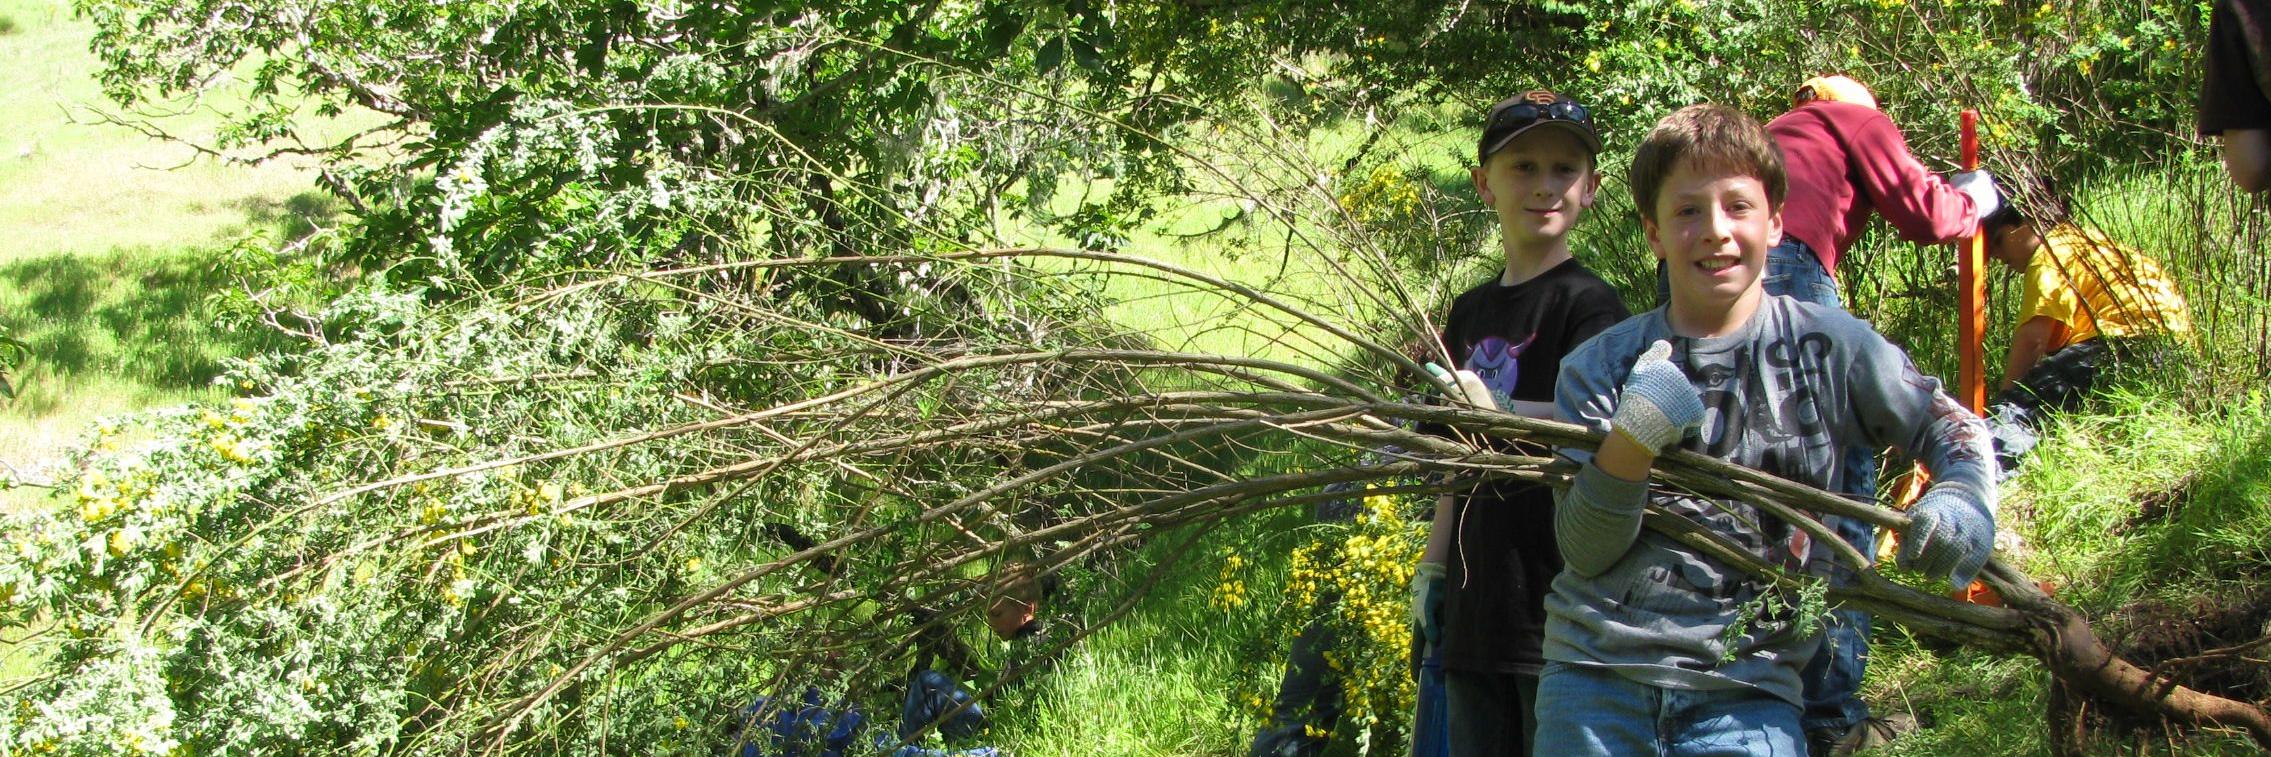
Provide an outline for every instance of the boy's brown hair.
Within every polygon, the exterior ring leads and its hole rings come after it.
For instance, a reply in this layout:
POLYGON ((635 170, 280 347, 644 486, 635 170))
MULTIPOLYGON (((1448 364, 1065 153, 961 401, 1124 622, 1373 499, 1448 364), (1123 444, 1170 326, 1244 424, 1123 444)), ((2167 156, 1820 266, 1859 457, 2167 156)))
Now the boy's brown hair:
POLYGON ((1680 166, 1687 165, 1703 170, 1751 176, 1762 182, 1771 206, 1778 211, 1787 195, 1787 176, 1779 148, 1762 124, 1741 111, 1723 105, 1703 103, 1681 109, 1658 122, 1637 149, 1628 173, 1628 183, 1634 193, 1636 207, 1643 219, 1653 222, 1662 183, 1680 166))

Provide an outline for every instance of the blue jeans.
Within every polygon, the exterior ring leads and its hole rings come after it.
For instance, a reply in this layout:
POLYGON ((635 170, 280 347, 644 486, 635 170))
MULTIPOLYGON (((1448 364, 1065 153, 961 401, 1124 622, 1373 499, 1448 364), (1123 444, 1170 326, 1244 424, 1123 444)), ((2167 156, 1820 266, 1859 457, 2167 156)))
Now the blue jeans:
MULTIPOLYGON (((1801 672, 1804 702, 1803 724, 1807 731, 1829 729, 1841 732, 1870 717, 1869 706, 1857 695, 1867 668, 1870 616, 1865 612, 1849 609, 1836 609, 1831 612, 1821 645, 1801 672)), ((1841 538, 1861 551, 1864 556, 1874 556, 1874 527, 1865 522, 1833 517, 1829 525, 1841 538)), ((1853 576, 1841 568, 1831 572, 1830 581, 1833 586, 1850 586, 1853 576)), ((1874 484, 1872 480, 1868 492, 1873 502, 1874 484)))
MULTIPOLYGON (((1833 610, 1821 647, 1802 672, 1805 704, 1803 717, 1805 729, 1846 729, 1870 716, 1868 707, 1857 694, 1865 674, 1870 617, 1862 611, 1833 610)), ((1844 310, 1837 286, 1808 245, 1787 235, 1782 243, 1769 250, 1762 286, 1765 293, 1844 310)), ((1844 449, 1846 476, 1836 492, 1862 502, 1875 503, 1877 464, 1875 450, 1857 446, 1844 449)), ((1874 528, 1867 523, 1830 516, 1826 524, 1865 556, 1874 556, 1874 528)), ((1831 574, 1832 585, 1849 586, 1854 577, 1840 569, 1831 574)), ((1668 299, 1668 276, 1659 265, 1659 295, 1668 299)))
POLYGON ((1329 673, 1323 654, 1337 645, 1336 635, 1323 617, 1338 601, 1337 593, 1320 594, 1312 610, 1319 616, 1306 623, 1291 643, 1285 672, 1272 708, 1269 725, 1258 732, 1248 751, 1249 757, 1302 757, 1323 753, 1329 745, 1329 739, 1310 737, 1308 730, 1311 725, 1330 733, 1344 709, 1344 691, 1339 677, 1329 673))
POLYGON ((1546 665, 1539 684, 1538 731, 1532 753, 1544 755, 1626 755, 1755 757, 1805 754, 1797 706, 1756 689, 1690 690, 1661 688, 1629 680, 1611 670, 1556 662, 1546 665))
POLYGON ((1844 310, 1835 280, 1823 268, 1818 258, 1807 244, 1792 238, 1786 240, 1768 251, 1767 270, 1762 285, 1766 293, 1791 297, 1798 300, 1844 310))

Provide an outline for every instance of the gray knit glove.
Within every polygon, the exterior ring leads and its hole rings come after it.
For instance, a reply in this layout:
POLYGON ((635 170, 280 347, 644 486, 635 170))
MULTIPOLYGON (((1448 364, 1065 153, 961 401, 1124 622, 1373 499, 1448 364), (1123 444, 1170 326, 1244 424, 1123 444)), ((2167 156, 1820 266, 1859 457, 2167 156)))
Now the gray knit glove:
POLYGON ((1944 578, 1957 588, 1967 587, 1991 555, 1995 528, 1993 517, 1977 504, 1952 491, 1936 488, 1923 495, 1909 511, 1911 523, 1903 537, 1897 561, 1901 567, 1920 572, 1934 579, 1944 578))
POLYGON ((1639 356, 1621 392, 1611 424, 1613 430, 1653 453, 1658 453, 1679 442, 1685 433, 1701 424, 1705 409, 1695 388, 1678 367, 1668 361, 1672 348, 1668 341, 1658 340, 1639 356))

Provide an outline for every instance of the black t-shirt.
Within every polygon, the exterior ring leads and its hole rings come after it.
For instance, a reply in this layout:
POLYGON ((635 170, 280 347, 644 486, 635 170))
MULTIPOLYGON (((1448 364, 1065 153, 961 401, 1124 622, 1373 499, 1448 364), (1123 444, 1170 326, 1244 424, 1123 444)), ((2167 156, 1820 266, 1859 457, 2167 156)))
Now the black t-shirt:
MULTIPOLYGON (((1553 538, 1551 489, 1538 485, 1486 484, 1455 501, 1453 550, 1446 556, 1447 576, 1443 623, 1443 656, 1445 667, 1482 672, 1535 673, 1541 668, 1545 595, 1563 563, 1553 538)), ((1616 290, 1573 259, 1515 286, 1504 286, 1495 278, 1463 293, 1454 301, 1443 335, 1443 344, 1458 367, 1477 373, 1504 405, 1506 398, 1552 403, 1562 358, 1586 340, 1629 316, 1616 290)))
POLYGON ((2204 135, 2217 135, 2229 130, 2271 130, 2271 99, 2267 99, 2264 85, 2265 43, 2271 42, 2271 5, 2263 0, 2218 0, 2211 11, 2202 90, 2199 108, 2199 130, 2204 135))

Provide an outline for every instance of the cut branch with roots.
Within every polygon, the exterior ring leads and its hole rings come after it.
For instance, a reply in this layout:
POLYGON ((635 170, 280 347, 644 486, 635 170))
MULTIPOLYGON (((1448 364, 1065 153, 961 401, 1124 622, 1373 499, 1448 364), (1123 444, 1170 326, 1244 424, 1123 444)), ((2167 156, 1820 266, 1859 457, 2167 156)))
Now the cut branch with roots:
MULTIPOLYGON (((582 657, 545 685, 497 708, 487 719, 491 745, 503 749, 543 704, 568 692, 595 666, 630 664, 677 646, 862 601, 882 603, 874 617, 921 615, 937 622, 982 610, 964 569, 1020 556, 1044 574, 1123 552, 1160 534, 1208 526, 1262 510, 1330 499, 1323 486, 1345 484, 1416 493, 1455 491, 1489 479, 1563 486, 1573 469, 1544 450, 1597 444, 1599 435, 1567 424, 1387 399, 1365 386, 1416 386, 1425 374, 1406 357, 1250 288, 1147 261, 1075 251, 1009 250, 968 253, 962 261, 1044 257, 1143 266, 1288 314, 1291 320, 1340 338, 1400 379, 1352 379, 1293 362, 1151 350, 1082 347, 979 353, 899 347, 909 369, 812 399, 734 411, 729 417, 645 434, 630 441, 771 423, 772 450, 711 469, 568 501, 562 512, 599 509, 696 487, 721 488, 811 465, 833 466, 865 481, 917 480, 907 461, 969 459, 994 467, 993 483, 891 519, 846 518, 865 523, 697 590, 580 650, 582 657), (1257 476, 1217 462, 1225 450, 1298 450, 1316 457, 1281 473, 1257 476), (741 590, 802 566, 829 579, 797 593, 755 601, 741 590), (1055 376, 1063 385, 1034 397, 967 390, 1018 376, 1055 376), (862 571, 886 579, 876 586, 844 587, 840 561, 872 560, 879 554, 903 555, 862 571), (1371 465, 1331 464, 1384 448, 1402 451, 1371 465), (887 542, 921 540, 934 524, 948 526, 938 540, 887 548, 887 542), (1447 437, 1412 431, 1420 423, 1452 429, 1447 437)), ((1853 518, 1899 532, 1906 516, 1695 454, 1680 451, 1658 460, 1656 486, 1746 503, 1805 530, 1860 578, 1828 591, 1831 598, 1924 633, 1984 651, 2035 655, 2066 683, 2137 710, 2200 726, 2242 729, 2271 745, 2271 720, 2260 707, 2192 690, 2117 658, 2091 634, 2081 615, 2038 591, 2035 582, 1998 559, 1982 575, 2008 607, 1964 603, 1892 581, 1822 524, 1818 516, 1853 518)), ((1815 581, 1768 566, 1711 532, 1652 508, 1646 525, 1759 578, 1788 583, 1815 581)), ((835 643, 842 648, 904 648, 912 636, 888 625, 847 632, 835 643)), ((421 547, 535 520, 535 516, 499 516, 463 521, 421 547)), ((848 263, 767 261, 758 265, 848 263)))

